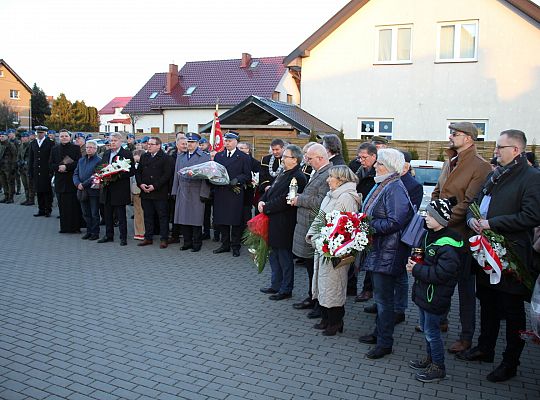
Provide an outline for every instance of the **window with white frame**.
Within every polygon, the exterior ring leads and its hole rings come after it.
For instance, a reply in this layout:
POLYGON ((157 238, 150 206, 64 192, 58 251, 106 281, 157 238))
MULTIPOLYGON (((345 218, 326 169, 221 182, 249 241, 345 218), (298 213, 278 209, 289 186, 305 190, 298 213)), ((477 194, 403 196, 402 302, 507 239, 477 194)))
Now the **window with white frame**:
POLYGON ((391 140, 394 132, 393 125, 394 120, 390 118, 358 118, 358 130, 359 134, 357 136, 364 140, 369 140, 373 135, 383 136, 391 140))
POLYGON ((20 95, 19 90, 15 90, 11 89, 10 92, 10 99, 18 99, 21 97, 19 97, 20 95))
POLYGON ((377 33, 377 45, 376 64, 412 63, 412 25, 397 25, 395 26, 380 26, 376 27, 377 33))
POLYGON ((2 69, 0 69, 0 78, 4 77, 4 73, 2 69))
POLYGON ((438 25, 438 31, 437 54, 436 52, 437 61, 444 62, 458 62, 477 61, 478 37, 478 20, 471 20, 467 21, 441 22, 438 25))
POLYGON ((478 134, 477 141, 484 141, 488 140, 488 125, 489 119, 448 119, 446 123, 447 130, 447 134, 450 135, 450 130, 448 127, 451 123, 462 122, 470 122, 474 124, 478 130, 478 134))

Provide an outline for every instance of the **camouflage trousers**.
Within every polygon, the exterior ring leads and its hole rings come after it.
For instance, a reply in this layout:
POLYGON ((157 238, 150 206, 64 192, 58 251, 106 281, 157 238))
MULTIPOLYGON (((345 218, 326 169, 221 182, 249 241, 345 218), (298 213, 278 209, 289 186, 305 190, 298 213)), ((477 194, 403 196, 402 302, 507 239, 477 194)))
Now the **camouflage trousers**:
POLYGON ((33 188, 33 185, 29 176, 26 170, 24 169, 20 169, 19 171, 22 184, 24 188, 26 201, 34 201, 35 196, 33 188))
POLYGON ((5 198, 9 200, 13 198, 15 191, 15 181, 13 172, 9 166, 0 165, 0 185, 2 188, 5 198))

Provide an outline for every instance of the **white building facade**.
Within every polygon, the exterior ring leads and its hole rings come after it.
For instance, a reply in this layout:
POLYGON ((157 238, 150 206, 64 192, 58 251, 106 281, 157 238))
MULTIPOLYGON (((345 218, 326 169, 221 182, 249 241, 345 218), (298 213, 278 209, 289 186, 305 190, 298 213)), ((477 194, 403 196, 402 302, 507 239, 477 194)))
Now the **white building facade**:
POLYGON ((524 130, 530 142, 540 140, 540 50, 540 26, 539 21, 505 1, 491 0, 372 0, 367 1, 352 1, 341 12, 357 3, 356 9, 341 23, 327 24, 327 33, 320 35, 324 26, 285 59, 286 66, 301 66, 301 107, 337 128, 342 128, 347 138, 367 138, 374 134, 405 140, 445 140, 448 134, 447 124, 456 121, 472 121, 481 129, 481 140, 495 140, 501 131, 510 128, 524 130))

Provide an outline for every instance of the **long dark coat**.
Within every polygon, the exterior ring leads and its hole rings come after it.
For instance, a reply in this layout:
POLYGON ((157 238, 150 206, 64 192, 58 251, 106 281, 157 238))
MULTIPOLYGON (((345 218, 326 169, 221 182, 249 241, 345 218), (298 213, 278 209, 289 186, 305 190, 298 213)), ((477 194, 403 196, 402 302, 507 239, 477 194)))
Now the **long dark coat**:
POLYGON ((73 174, 81 157, 81 151, 79 146, 72 143, 68 143, 66 144, 61 144, 57 145, 51 150, 50 161, 50 165, 51 171, 54 175, 54 188, 56 193, 71 193, 76 192, 77 189, 73 182, 73 174), (66 172, 59 172, 58 169, 60 165, 66 165, 66 172), (73 161, 65 164, 63 162, 66 157, 70 157, 73 161))
MULTIPOLYGON (((540 173, 537 169, 530 167, 523 158, 519 165, 501 178, 498 184, 493 187, 487 217, 491 230, 502 235, 512 243, 514 252, 520 258, 524 265, 531 269, 533 260, 532 249, 533 228, 540 225, 540 173)), ((502 274, 500 283, 491 285, 487 274, 481 270, 477 272, 477 284, 487 286, 493 289, 507 293, 521 295, 528 298, 531 294, 522 283, 517 282, 513 277, 502 274)), ((484 195, 482 190, 474 200, 480 206, 484 195)), ((467 220, 474 217, 469 209, 467 216, 467 220)), ((492 174, 490 174, 485 182, 488 182, 492 174)))
POLYGON ((33 140, 30 145, 29 166, 29 175, 33 182, 36 193, 51 191, 51 181, 52 175, 49 164, 51 152, 55 144, 54 142, 45 137, 41 146, 38 146, 37 139, 33 140))
POLYGON ((155 190, 149 193, 142 191, 140 192, 141 199, 162 200, 168 200, 169 184, 172 173, 170 165, 171 163, 171 158, 160 149, 155 155, 154 157, 148 152, 142 155, 135 173, 137 184, 140 188, 141 184, 153 185, 155 190))
POLYGON ((292 249, 293 239, 296 221, 297 208, 288 204, 286 198, 292 178, 296 178, 298 186, 298 193, 302 193, 306 183, 306 179, 299 165, 290 170, 284 171, 278 175, 270 187, 260 199, 266 203, 262 211, 269 216, 269 246, 273 248, 292 249))
POLYGON ((185 225, 198 226, 202 226, 204 222, 204 217, 205 203, 201 202, 201 198, 210 198, 210 186, 207 180, 193 179, 179 175, 178 171, 183 168, 192 166, 210 161, 210 155, 198 149, 197 149, 188 160, 188 153, 182 153, 177 156, 172 190, 171 194, 176 197, 174 216, 174 223, 185 225))
POLYGON ((232 186, 214 186, 214 223, 218 225, 243 225, 244 185, 251 180, 251 158, 246 154, 238 150, 236 150, 231 158, 227 158, 227 150, 215 154, 214 161, 225 166, 227 170, 230 180, 235 178, 239 181, 237 186, 240 190, 240 193, 235 193, 232 186))
MULTIPOLYGON (((100 199, 101 203, 108 204, 112 206, 127 205, 131 203, 131 198, 130 177, 134 175, 135 171, 135 163, 131 152, 121 147, 117 155, 121 159, 129 159, 131 163, 130 166, 130 172, 121 172, 119 179, 102 187, 100 194, 100 199)), ((111 152, 111 150, 107 150, 102 157, 102 164, 108 164, 111 152)))

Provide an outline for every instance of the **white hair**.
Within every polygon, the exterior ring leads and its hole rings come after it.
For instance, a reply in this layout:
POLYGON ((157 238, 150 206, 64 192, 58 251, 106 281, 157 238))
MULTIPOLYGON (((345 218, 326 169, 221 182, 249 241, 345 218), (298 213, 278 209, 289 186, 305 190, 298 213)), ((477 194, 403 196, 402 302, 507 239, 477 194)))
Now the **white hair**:
POLYGON ((86 146, 88 146, 90 144, 97 148, 98 148, 98 144, 96 140, 90 140, 86 142, 86 146))
POLYGON ((377 162, 385 166, 390 172, 394 172, 401 173, 404 167, 405 161, 403 153, 398 150, 390 148, 384 148, 378 150, 377 155, 377 162))
POLYGON ((115 137, 121 141, 123 140, 123 135, 121 133, 117 132, 113 132, 111 133, 110 134, 110 138, 115 137))

